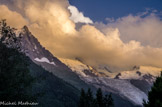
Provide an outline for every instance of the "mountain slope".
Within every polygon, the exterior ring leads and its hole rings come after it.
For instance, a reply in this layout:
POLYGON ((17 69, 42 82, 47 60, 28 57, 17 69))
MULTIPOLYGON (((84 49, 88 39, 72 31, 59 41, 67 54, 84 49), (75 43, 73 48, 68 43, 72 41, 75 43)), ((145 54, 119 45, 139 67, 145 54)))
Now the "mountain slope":
MULTIPOLYGON (((96 69, 85 64, 78 60, 60 59, 61 58, 58 59, 52 55, 49 51, 42 47, 40 43, 38 41, 30 32, 26 26, 23 28, 17 34, 17 38, 20 41, 15 44, 10 43, 11 45, 9 46, 17 46, 21 48, 19 50, 31 58, 30 59, 35 63, 33 63, 35 67, 33 67, 32 68, 34 72, 39 71, 39 67, 36 67, 37 66, 39 65, 48 71, 51 72, 54 77, 59 77, 60 78, 74 86, 78 88, 78 89, 91 87, 92 90, 96 90, 96 88, 101 88, 105 91, 103 92, 106 93, 113 92, 113 97, 115 100, 115 106, 120 107, 122 104, 126 107, 133 107, 136 105, 141 105, 141 100, 137 99, 139 98, 142 99, 141 95, 145 97, 145 93, 140 91, 140 89, 139 89, 134 86, 128 81, 123 80, 119 81, 118 80, 113 78, 109 78, 109 73, 112 73, 111 72, 107 67, 103 67, 99 68, 102 69, 99 73, 97 70, 99 69, 96 69), (136 92, 138 96, 134 96, 136 92), (124 84, 122 85, 118 85, 119 83, 124 84), (127 93, 124 92, 128 89, 127 93), (128 87, 125 86, 129 85, 128 86, 128 87), (106 73, 109 72, 108 74, 106 73)), ((56 101, 55 103, 58 103, 57 98, 56 96, 60 96, 53 92, 56 94, 52 94, 53 90, 50 90, 55 88, 55 85, 52 85, 58 83, 52 79, 53 77, 48 75, 49 79, 43 85, 41 84, 38 86, 43 86, 48 88, 43 88, 44 90, 48 90, 49 94, 47 95, 47 99, 55 99, 56 101), (45 84, 48 84, 47 87, 45 84)), ((55 90, 59 89, 60 90, 62 89, 57 87, 56 86, 55 90)), ((35 74, 40 75, 41 71, 35 74)), ((54 102, 52 101, 48 103, 50 104, 54 102)), ((66 87, 60 86, 62 87, 66 89, 66 87)), ((62 94, 60 95, 64 94, 66 93, 60 93, 62 94)), ((59 85, 60 84, 56 85, 59 86, 59 85)), ((64 85, 67 86, 67 84, 64 85)), ((72 92, 67 92, 70 93, 72 92)))
MULTIPOLYGON (((41 66, 56 76, 71 84, 79 89, 84 88, 86 89, 87 88, 91 87, 92 90, 96 90, 97 87, 92 83, 88 82, 81 76, 75 72, 73 71, 80 71, 77 73, 81 73, 82 70, 86 76, 87 75, 94 77, 103 76, 107 76, 102 73, 99 73, 94 70, 94 69, 87 65, 82 64, 80 61, 77 61, 77 63, 80 65, 75 68, 79 70, 72 69, 70 66, 64 65, 68 63, 62 62, 58 59, 52 55, 49 51, 42 47, 38 41, 30 32, 26 26, 20 31, 19 35, 21 35, 21 50, 28 56, 29 56, 32 61, 41 66)), ((121 97, 115 93, 113 96, 114 99, 117 107, 120 107, 121 104, 123 104, 127 107, 132 107, 133 105, 128 101, 121 97)), ((73 60, 71 63, 72 64, 73 60)), ((75 62, 76 64, 76 60, 75 62)))
POLYGON ((50 73, 42 68, 42 67, 37 65, 31 61, 30 68, 31 72, 33 76, 37 78, 39 82, 33 85, 34 89, 32 90, 35 92, 41 92, 44 94, 39 99, 40 106, 49 107, 54 107, 52 106, 59 107, 76 107, 78 102, 79 98, 80 91, 76 88, 70 84, 55 76, 51 73, 50 73))
POLYGON ((47 50, 43 47, 42 46, 39 42, 31 33, 25 25, 19 32, 17 35, 18 35, 22 38, 20 40, 21 44, 20 47, 22 52, 24 52, 28 57, 29 55, 30 59, 38 65, 40 65, 45 69, 50 72, 51 72, 56 76, 71 84, 80 89, 90 87, 85 82, 80 79, 78 75, 77 75, 73 72, 72 72, 70 68, 69 68, 59 60, 55 57, 47 50))
POLYGON ((152 84, 157 76, 160 75, 161 68, 159 68, 147 66, 133 67, 133 70, 127 71, 120 71, 120 73, 114 73, 106 67, 95 68, 91 67, 90 68, 86 65, 78 60, 76 60, 70 61, 73 59, 61 59, 62 63, 63 62, 73 70, 73 72, 77 73, 80 77, 80 78, 86 82, 86 83, 91 84, 97 88, 100 87, 106 92, 111 92, 131 102, 135 105, 137 105, 141 106, 143 101, 143 99, 147 99, 147 94, 150 89, 152 85, 152 84), (90 73, 86 73, 85 70, 90 72, 91 72, 91 74, 90 73), (95 71, 93 72, 90 71, 95 71))
MULTIPOLYGON (((17 72, 24 72, 28 69, 23 68, 25 67, 29 68, 29 74, 31 74, 34 78, 36 81, 32 84, 32 88, 30 91, 30 95, 32 96, 38 94, 36 93, 40 93, 42 95, 38 97, 38 101, 39 105, 37 106, 46 107, 53 107, 55 104, 55 107, 70 107, 68 106, 76 107, 79 99, 79 90, 77 89, 73 86, 66 82, 62 80, 45 70, 41 67, 32 62, 25 54, 21 53, 15 49, 11 49, 6 47, 4 44, 0 43, 0 52, 4 51, 1 53, 1 57, 5 57, 4 59, 2 58, 0 60, 1 62, 0 71, 5 71, 5 69, 9 70, 11 67, 13 61, 15 62, 14 64, 15 70, 10 69, 12 70, 11 71, 9 75, 7 71, 5 74, 5 76, 2 75, 1 81, 5 81, 6 85, 8 84, 12 86, 14 85, 14 87, 10 89, 8 89, 7 93, 1 94, 2 95, 1 98, 3 95, 7 96, 11 90, 13 92, 11 95, 13 94, 16 98, 13 99, 11 96, 10 100, 15 101, 17 97, 15 96, 20 96, 20 93, 16 92, 19 90, 14 90, 17 87, 18 87, 22 90, 24 90, 23 85, 20 86, 21 83, 26 83, 27 86, 28 82, 29 76, 25 75, 26 78, 20 77, 21 75, 17 72), (19 65, 21 64, 17 62, 22 60, 22 65, 19 65), (7 64, 2 64, 5 63, 6 59, 7 60, 7 64), (24 64, 23 61, 26 62, 24 66, 21 66, 24 64), (12 81, 15 81, 13 82, 8 81, 8 79, 12 81), (12 76, 10 75, 12 71, 12 76), (15 74, 14 77, 13 76, 13 74, 15 74), (7 76, 6 77, 6 78, 3 77, 7 76), (13 78, 9 78, 10 77, 11 77, 13 78), (27 82, 23 82, 26 81, 27 81, 27 82)), ((21 98, 24 98, 26 95, 25 96, 21 95, 21 98)), ((21 91, 24 92, 26 91, 21 91)))

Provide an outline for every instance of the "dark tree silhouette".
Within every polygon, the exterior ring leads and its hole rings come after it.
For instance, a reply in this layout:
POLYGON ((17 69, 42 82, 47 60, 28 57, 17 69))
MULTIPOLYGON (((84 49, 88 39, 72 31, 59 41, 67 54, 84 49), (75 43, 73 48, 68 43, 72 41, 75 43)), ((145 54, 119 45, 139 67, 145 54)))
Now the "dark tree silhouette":
POLYGON ((29 72, 27 60, 24 56, 24 55, 19 53, 16 49, 8 48, 1 43, 0 44, 0 86, 0 101, 30 101, 34 100, 34 96, 31 95, 32 91, 30 90, 33 82, 34 82, 34 78, 30 75, 30 70, 29 72))
POLYGON ((86 105, 86 98, 85 100, 86 96, 84 89, 81 89, 81 93, 79 103, 78 107, 85 107, 86 105))
POLYGON ((89 88, 86 93, 85 93, 84 89, 81 89, 81 93, 78 107, 113 107, 114 105, 114 104, 111 94, 107 95, 107 93, 104 98, 102 92, 101 88, 98 89, 96 93, 96 98, 93 97, 93 94, 90 88, 89 88))
POLYGON ((162 73, 161 71, 161 75, 159 78, 158 76, 152 87, 150 92, 148 94, 148 100, 146 103, 145 99, 143 104, 144 106, 145 107, 162 107, 162 73))
MULTIPOLYGON (((35 80, 30 74, 29 67, 28 69, 29 64, 28 59, 24 54, 19 52, 18 50, 11 47, 6 47, 6 41, 10 39, 10 38, 15 38, 15 34, 13 33, 11 28, 5 23, 5 20, 2 20, 0 24, 0 46, 0 101, 36 101, 37 97, 32 94, 32 84, 35 80)), ((13 40, 15 39, 11 39, 13 40)))
POLYGON ((90 88, 89 88, 86 94, 86 103, 87 107, 93 107, 93 104, 94 100, 92 92, 90 88))
POLYGON ((11 28, 11 27, 7 25, 6 20, 2 20, 1 22, 0 20, 0 41, 8 47, 17 49, 18 51, 19 49, 18 45, 19 47, 20 45, 21 41, 20 43, 21 36, 17 37, 16 36, 15 31, 16 29, 15 28, 11 28))
POLYGON ((113 107, 114 105, 114 103, 112 98, 111 93, 108 95, 106 94, 103 100, 104 106, 105 107, 113 107))
POLYGON ((103 96, 101 88, 100 87, 97 91, 96 96, 96 102, 98 107, 103 107, 103 96))

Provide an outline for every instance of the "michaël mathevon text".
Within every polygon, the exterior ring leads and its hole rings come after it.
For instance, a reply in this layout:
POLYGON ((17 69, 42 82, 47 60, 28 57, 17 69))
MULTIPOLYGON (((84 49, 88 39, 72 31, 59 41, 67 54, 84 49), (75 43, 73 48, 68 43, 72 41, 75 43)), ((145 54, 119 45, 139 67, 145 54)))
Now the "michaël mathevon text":
POLYGON ((35 106, 39 104, 38 102, 33 102, 27 101, 23 102, 25 101, 16 101, 18 102, 14 101, 16 102, 6 101, 0 101, 0 107, 2 105, 6 106, 4 105, 8 106, 9 105, 14 105, 12 106, 16 105, 20 105, 27 106, 32 105, 30 106, 35 106))

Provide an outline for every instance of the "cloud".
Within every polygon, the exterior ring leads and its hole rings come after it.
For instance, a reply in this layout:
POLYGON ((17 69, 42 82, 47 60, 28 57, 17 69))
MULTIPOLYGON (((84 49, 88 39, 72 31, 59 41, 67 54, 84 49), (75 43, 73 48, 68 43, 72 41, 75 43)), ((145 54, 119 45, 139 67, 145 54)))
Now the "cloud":
POLYGON ((21 16, 22 15, 16 12, 12 11, 11 11, 8 9, 9 8, 4 5, 0 5, 0 11, 1 9, 0 14, 0 19, 2 20, 3 19, 7 19, 8 24, 9 24, 13 27, 18 28, 22 28, 22 26, 27 25, 27 21, 21 16))
POLYGON ((126 43, 130 42, 128 41, 134 40, 138 41, 144 46, 148 46, 148 45, 153 47, 157 47, 161 48, 162 46, 162 41, 161 43, 162 37, 162 22, 160 18, 153 13, 150 14, 144 17, 140 15, 140 14, 136 16, 130 15, 120 18, 115 21, 111 22, 106 25, 102 23, 96 23, 95 26, 99 29, 103 31, 110 27, 117 28, 119 29, 121 39, 126 43))
POLYGON ((94 22, 89 18, 84 16, 82 12, 78 12, 80 11, 74 6, 71 5, 67 8, 70 10, 71 14, 70 19, 76 23, 80 23, 78 22, 83 23, 89 24, 88 23, 92 24, 94 22))
MULTIPOLYGON (((72 15, 68 9, 69 5, 68 0, 40 0, 39 2, 36 0, 26 0, 19 2, 19 0, 13 0, 18 2, 19 5, 9 6, 11 5, 6 5, 8 10, 11 13, 7 19, 9 21, 13 21, 15 25, 24 24, 27 23, 20 23, 25 21, 28 22, 28 26, 30 30, 38 39, 42 45, 52 52, 55 56, 60 57, 73 59, 78 58, 82 60, 83 62, 92 66, 97 67, 100 65, 105 65, 115 67, 126 68, 131 67, 135 65, 150 65, 160 67, 162 67, 162 47, 154 47, 150 44, 155 41, 146 42, 145 40, 149 39, 156 40, 155 38, 160 38, 161 33, 160 28, 161 30, 161 20, 156 16, 150 16, 143 18, 139 16, 134 16, 130 15, 126 17, 121 18, 110 23, 106 25, 102 23, 95 23, 95 26, 91 25, 84 25, 78 30, 75 29, 76 25, 73 21, 68 18, 72 15), (21 15, 19 16, 24 19, 18 22, 14 22, 18 16, 13 19, 13 13, 21 15), (150 45, 142 45, 145 43, 150 45)), ((1 12, 6 10, 5 9, 1 9, 1 12)))

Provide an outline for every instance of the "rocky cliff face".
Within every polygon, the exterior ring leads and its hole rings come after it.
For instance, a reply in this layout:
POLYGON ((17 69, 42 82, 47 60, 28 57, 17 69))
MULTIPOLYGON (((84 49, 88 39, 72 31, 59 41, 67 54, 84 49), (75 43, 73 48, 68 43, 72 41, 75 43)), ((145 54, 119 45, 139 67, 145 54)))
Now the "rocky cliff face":
POLYGON ((20 31, 19 35, 21 36, 21 47, 20 45, 21 51, 22 51, 28 56, 35 62, 37 63, 38 62, 42 62, 38 60, 35 59, 39 59, 41 60, 42 58, 46 58, 46 60, 50 61, 48 62, 53 62, 56 68, 58 65, 58 67, 62 67, 66 69, 68 69, 67 66, 62 63, 47 50, 42 46, 39 42, 31 33, 25 25, 24 28, 20 31))

